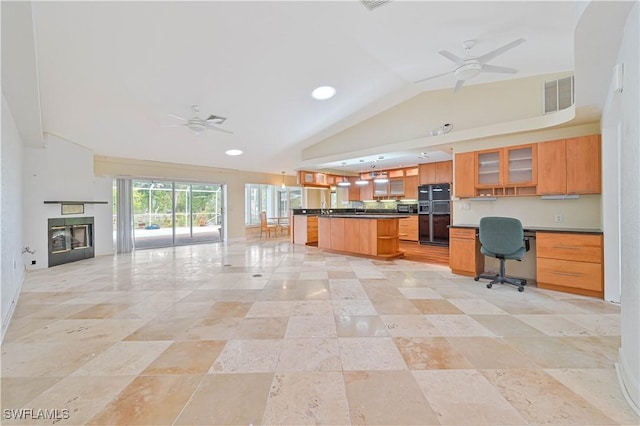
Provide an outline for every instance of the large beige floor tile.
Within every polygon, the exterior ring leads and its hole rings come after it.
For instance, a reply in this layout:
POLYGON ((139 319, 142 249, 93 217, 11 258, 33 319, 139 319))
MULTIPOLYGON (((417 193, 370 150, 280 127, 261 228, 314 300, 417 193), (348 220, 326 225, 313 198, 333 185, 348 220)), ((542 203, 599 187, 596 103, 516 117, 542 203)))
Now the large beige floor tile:
POLYGON ((438 417, 421 391, 419 386, 409 371, 353 371, 344 373, 346 389, 350 412, 351 425, 439 425, 438 417))

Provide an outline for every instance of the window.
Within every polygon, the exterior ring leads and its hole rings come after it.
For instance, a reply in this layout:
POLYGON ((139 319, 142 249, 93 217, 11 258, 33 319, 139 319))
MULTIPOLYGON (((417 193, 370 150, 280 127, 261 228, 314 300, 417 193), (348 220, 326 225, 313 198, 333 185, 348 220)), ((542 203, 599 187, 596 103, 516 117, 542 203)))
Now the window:
MULTIPOLYGON (((201 242, 214 242, 222 240, 224 222, 222 213, 223 209, 223 196, 222 185, 218 184, 147 180, 133 179, 132 184, 132 197, 131 201, 132 213, 133 233, 136 249, 196 243, 201 242)), ((117 190, 114 186, 114 195, 117 190)), ((114 234, 118 230, 114 228, 114 234)))
POLYGON ((245 225, 260 225, 260 220, 259 215, 262 210, 266 211, 268 217, 283 217, 288 216, 290 208, 301 208, 302 202, 302 192, 300 188, 296 187, 288 187, 284 189, 280 186, 259 184, 245 184, 245 225))

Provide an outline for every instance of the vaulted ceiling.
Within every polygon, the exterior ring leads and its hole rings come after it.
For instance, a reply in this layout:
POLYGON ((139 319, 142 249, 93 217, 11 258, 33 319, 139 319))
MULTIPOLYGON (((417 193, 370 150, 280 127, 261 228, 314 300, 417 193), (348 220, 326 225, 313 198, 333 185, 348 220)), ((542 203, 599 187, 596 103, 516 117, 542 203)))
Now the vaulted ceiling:
MULTIPOLYGON (((453 88, 455 81, 451 74, 417 84, 416 80, 453 70, 454 64, 437 52, 445 50, 464 57, 463 40, 476 40, 473 52, 479 56, 521 37, 527 41, 492 60, 492 64, 519 69, 517 75, 483 73, 467 84, 480 84, 574 69, 574 32, 580 8, 570 1, 512 2, 392 1, 371 11, 356 1, 259 1, 171 2, 39 2, 21 5, 3 2, 3 91, 18 111, 16 121, 31 117, 31 126, 88 148, 101 155, 182 163, 272 173, 299 168, 302 149, 425 91, 453 88), (228 118, 221 127, 233 131, 232 135, 209 130, 197 136, 185 127, 163 127, 182 122, 168 114, 191 118, 191 105, 199 105, 202 118, 212 114, 228 118), (323 102, 310 98, 311 90, 320 85, 332 85, 338 94, 323 102), (245 151, 238 157, 226 156, 223 151, 234 148, 245 151), (38 108, 19 104, 26 97, 31 97, 38 108), (4 19, 6 15, 22 14, 23 22, 4 19), (32 31, 19 25, 32 25, 32 31)), ((465 88, 458 92, 463 99, 465 88)))

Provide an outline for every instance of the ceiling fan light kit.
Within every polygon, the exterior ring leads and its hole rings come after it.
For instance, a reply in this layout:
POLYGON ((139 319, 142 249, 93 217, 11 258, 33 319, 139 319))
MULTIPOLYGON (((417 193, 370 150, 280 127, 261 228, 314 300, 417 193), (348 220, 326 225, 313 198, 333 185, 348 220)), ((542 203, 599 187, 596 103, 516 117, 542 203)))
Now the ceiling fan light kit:
POLYGON ((169 117, 183 121, 184 123, 166 125, 162 127, 185 126, 195 134, 199 135, 203 133, 207 130, 213 130, 229 134, 233 134, 233 132, 220 127, 226 120, 226 118, 221 116, 211 115, 205 119, 199 117, 200 107, 194 104, 191 108, 195 116, 189 119, 188 119, 172 114, 168 114, 169 117))
POLYGON ((480 56, 475 56, 471 54, 471 49, 475 44, 475 40, 468 40, 463 42, 463 47, 465 51, 465 57, 461 58, 451 52, 444 50, 437 53, 455 63, 457 67, 451 72, 447 72, 422 79, 414 82, 419 83, 453 73, 456 83, 454 89, 454 93, 458 91, 463 86, 465 82, 474 78, 483 72, 509 74, 514 74, 519 71, 512 68, 490 65, 487 62, 524 42, 525 38, 520 38, 501 47, 480 56))

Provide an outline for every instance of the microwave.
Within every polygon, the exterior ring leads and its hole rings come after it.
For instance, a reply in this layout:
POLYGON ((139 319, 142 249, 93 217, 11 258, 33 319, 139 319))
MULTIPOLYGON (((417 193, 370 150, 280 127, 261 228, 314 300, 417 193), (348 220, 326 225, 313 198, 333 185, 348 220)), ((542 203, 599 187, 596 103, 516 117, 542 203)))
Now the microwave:
POLYGON ((397 207, 397 212, 400 213, 417 213, 418 211, 417 204, 398 204, 397 207))

